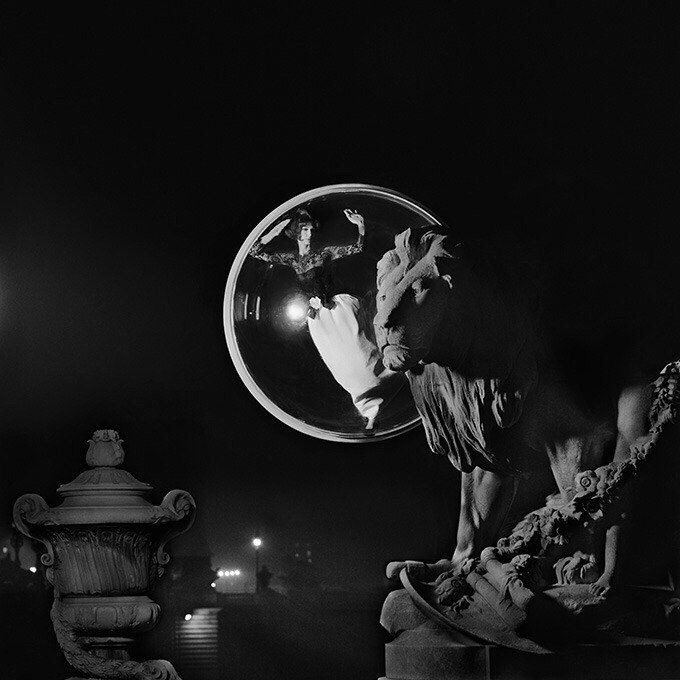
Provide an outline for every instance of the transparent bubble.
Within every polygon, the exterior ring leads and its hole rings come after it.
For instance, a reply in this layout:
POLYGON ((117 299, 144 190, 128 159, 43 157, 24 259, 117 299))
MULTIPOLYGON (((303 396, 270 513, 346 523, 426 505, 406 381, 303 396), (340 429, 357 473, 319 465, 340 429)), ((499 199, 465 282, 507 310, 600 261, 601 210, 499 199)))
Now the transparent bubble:
POLYGON ((366 442, 392 437, 420 424, 405 374, 385 370, 375 340, 372 321, 375 314, 376 265, 384 253, 394 247, 394 236, 408 228, 441 224, 428 210, 394 191, 368 185, 344 184, 319 188, 299 195, 280 206, 259 223, 243 244, 230 271, 224 301, 224 322, 227 344, 238 373, 253 396, 275 417, 298 431, 327 440, 347 442, 366 442))

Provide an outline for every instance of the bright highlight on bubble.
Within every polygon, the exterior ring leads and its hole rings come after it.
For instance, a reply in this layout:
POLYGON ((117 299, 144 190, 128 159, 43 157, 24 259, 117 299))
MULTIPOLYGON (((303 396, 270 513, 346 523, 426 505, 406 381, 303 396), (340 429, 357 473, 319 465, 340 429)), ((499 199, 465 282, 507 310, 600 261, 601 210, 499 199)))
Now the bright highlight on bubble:
POLYGON ((288 305, 286 309, 286 313, 289 319, 293 321, 299 321, 303 319, 306 315, 306 310, 302 304, 295 302, 288 305))

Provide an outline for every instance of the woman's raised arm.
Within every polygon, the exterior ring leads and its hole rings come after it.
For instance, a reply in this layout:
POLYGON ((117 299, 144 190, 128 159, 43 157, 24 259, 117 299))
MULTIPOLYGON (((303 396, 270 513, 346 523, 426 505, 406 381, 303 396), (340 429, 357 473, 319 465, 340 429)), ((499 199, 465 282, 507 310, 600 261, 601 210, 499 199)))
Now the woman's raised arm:
POLYGON ((249 251, 250 255, 256 258, 267 262, 287 265, 290 264, 290 256, 287 254, 273 253, 267 253, 262 250, 264 246, 281 234, 281 233, 290 222, 290 217, 278 223, 266 234, 256 241, 249 251))
POLYGON ((358 232, 358 237, 355 244, 344 246, 332 246, 325 249, 326 252, 330 253, 332 260, 338 259, 362 252, 364 243, 365 231, 365 225, 363 216, 356 211, 349 209, 345 209, 344 214, 348 220, 357 226, 358 232))

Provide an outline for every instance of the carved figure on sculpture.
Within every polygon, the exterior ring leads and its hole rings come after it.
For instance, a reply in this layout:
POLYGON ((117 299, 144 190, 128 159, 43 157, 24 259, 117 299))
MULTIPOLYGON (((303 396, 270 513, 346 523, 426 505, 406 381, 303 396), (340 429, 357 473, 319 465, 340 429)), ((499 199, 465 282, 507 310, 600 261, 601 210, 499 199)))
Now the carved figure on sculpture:
POLYGON ((568 386, 568 378, 543 342, 531 289, 493 265, 485 255, 456 241, 448 230, 410 229, 396 236, 394 249, 386 253, 378 265, 376 337, 386 367, 406 373, 432 452, 447 456, 462 475, 459 520, 454 555, 433 564, 411 561, 388 564, 388 577, 401 573, 405 581, 438 582, 430 598, 453 616, 465 609, 467 598, 489 587, 519 610, 513 613, 524 622, 522 607, 535 590, 553 583, 568 587, 572 610, 606 597, 615 578, 624 499, 619 498, 621 484, 631 477, 654 445, 676 402, 668 399, 674 388, 679 365, 670 364, 656 383, 657 394, 650 432, 647 423, 654 387, 640 374, 634 379, 622 376, 613 395, 617 407, 610 411, 581 408, 568 386), (559 491, 544 508, 528 515, 508 538, 497 542, 523 473, 531 471, 539 455, 547 455, 559 491))
MULTIPOLYGON (((621 511, 631 484, 642 477, 655 457, 664 430, 676 420, 680 406, 680 360, 666 366, 654 384, 656 398, 650 411, 650 429, 630 446, 626 458, 575 475, 575 484, 565 496, 559 494, 549 497, 545 506, 524 516, 508 537, 500 539, 495 547, 484 548, 478 560, 470 560, 461 568, 442 573, 428 592, 412 592, 417 599, 425 595, 438 613, 447 613, 452 627, 475 633, 484 639, 535 652, 545 651, 545 645, 556 644, 546 634, 552 624, 558 623, 562 643, 566 631, 582 636, 583 630, 606 629, 611 633, 677 639, 680 635, 680 622, 677 597, 664 590, 629 588, 620 583, 614 597, 607 597, 615 575, 620 544, 619 537, 621 511), (516 618, 509 628, 519 636, 502 636, 493 624, 494 616, 503 618, 507 625, 507 612, 513 612, 516 618), (466 611, 477 596, 493 604, 483 617, 466 611), (563 619, 566 613, 572 614, 577 623, 563 619), (604 554, 603 565, 598 564, 598 554, 604 554), (481 620, 488 625, 480 627, 481 620)), ((407 575, 403 573, 407 588, 413 590, 407 575)))

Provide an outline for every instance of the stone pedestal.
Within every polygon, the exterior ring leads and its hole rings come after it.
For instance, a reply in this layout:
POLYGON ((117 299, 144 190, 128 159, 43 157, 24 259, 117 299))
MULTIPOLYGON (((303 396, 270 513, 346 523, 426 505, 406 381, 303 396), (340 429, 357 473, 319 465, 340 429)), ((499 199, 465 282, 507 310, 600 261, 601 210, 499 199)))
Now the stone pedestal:
POLYGON ((385 647, 385 680, 565 680, 574 678, 580 680, 680 680, 680 642, 642 638, 621 638, 610 644, 577 645, 567 651, 545 654, 534 654, 476 642, 443 629, 436 623, 427 619, 410 605, 406 591, 394 591, 386 602, 380 622, 397 637, 385 647))

